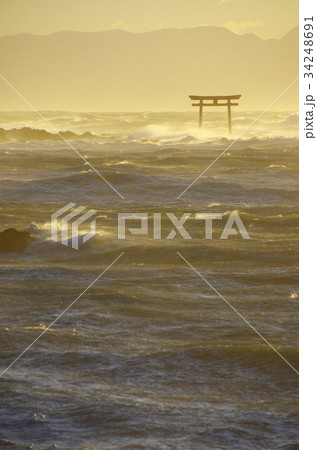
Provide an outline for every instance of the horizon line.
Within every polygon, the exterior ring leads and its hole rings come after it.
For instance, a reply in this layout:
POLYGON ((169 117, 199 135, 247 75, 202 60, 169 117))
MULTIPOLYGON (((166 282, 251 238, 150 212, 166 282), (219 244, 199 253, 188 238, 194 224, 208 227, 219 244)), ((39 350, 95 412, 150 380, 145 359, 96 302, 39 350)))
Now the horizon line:
POLYGON ((202 26, 184 27, 173 27, 159 28, 152 30, 140 32, 128 30, 117 28, 112 28, 103 30, 95 31, 86 31, 80 30, 64 29, 45 34, 28 32, 24 32, 12 34, 8 34, 8 33, 0 35, 0 38, 6 37, 29 36, 46 37, 61 33, 69 33, 92 34, 98 34, 110 32, 120 32, 129 34, 138 35, 153 33, 164 31, 177 31, 198 29, 205 28, 215 28, 225 30, 228 32, 237 36, 246 36, 253 35, 263 41, 274 40, 282 40, 288 34, 292 31, 299 28, 299 24, 289 29, 283 36, 279 38, 277 37, 263 38, 254 32, 237 33, 224 26, 218 25, 200 25, 202 26))

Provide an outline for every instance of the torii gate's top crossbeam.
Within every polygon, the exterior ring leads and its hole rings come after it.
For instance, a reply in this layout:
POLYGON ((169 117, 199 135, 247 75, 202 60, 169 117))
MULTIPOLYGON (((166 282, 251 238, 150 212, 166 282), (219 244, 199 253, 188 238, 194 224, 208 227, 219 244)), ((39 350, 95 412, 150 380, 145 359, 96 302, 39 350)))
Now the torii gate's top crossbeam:
POLYGON ((197 103, 192 103, 192 106, 199 106, 199 127, 203 126, 202 125, 202 120, 203 106, 227 106, 228 110, 228 127, 230 135, 231 133, 231 106, 238 106, 239 102, 232 102, 232 100, 240 100, 241 95, 216 96, 207 96, 189 95, 190 99, 193 101, 197 101, 197 103))

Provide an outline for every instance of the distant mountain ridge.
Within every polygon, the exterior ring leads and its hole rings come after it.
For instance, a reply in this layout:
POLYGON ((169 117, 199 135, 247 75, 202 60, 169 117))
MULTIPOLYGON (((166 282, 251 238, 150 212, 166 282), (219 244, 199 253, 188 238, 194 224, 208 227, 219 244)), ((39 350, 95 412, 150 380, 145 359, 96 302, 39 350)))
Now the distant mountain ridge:
MULTIPOLYGON (((184 29, 165 29, 144 33, 134 33, 118 30, 91 33, 87 32, 63 31, 44 36, 27 34, 0 37, 1 73, 39 110, 123 110, 182 110, 192 108, 188 94, 220 95, 231 94, 241 94, 240 109, 264 109, 298 76, 298 28, 294 28, 281 39, 264 40, 253 34, 238 35, 224 28, 216 27, 199 27, 184 29)), ((26 109, 25 103, 0 79, 0 109, 26 109)), ((294 86, 275 104, 275 109, 298 110, 298 87, 294 86)))

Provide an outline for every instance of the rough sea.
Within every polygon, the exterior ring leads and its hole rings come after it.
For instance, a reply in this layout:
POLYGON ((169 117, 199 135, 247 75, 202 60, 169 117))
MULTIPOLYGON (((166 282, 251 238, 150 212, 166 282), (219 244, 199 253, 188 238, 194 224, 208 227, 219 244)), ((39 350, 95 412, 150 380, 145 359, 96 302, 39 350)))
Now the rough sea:
MULTIPOLYGON (((261 112, 233 112, 233 135, 227 136, 226 113, 205 113, 203 129, 198 130, 196 112, 77 113, 79 112, 44 112, 43 116, 72 144, 73 149, 33 112, 0 112, 0 176, 1 180, 0 231, 10 228, 29 231, 33 238, 22 253, 0 253, 1 339, 1 373, 55 320, 59 319, 0 377, 0 448, 33 449, 298 449, 298 375, 298 327, 298 114, 291 112, 266 112, 237 142, 233 142, 261 112), (51 214, 70 203, 95 210, 96 236, 76 249, 51 240, 51 214), (117 213, 148 213, 149 229, 147 235, 127 233, 124 240, 118 239, 117 213), (231 211, 237 211, 251 238, 244 240, 239 232, 223 241, 220 237, 231 211), (178 219, 185 213, 192 214, 184 226, 193 239, 184 239, 176 229, 175 239, 165 239, 174 227, 166 213, 173 213, 178 219), (220 213, 223 219, 214 220, 212 239, 205 239, 204 221, 193 218, 196 213, 220 213), (153 213, 162 214, 162 239, 153 239, 153 213), (190 188, 186 189, 232 142, 233 144, 190 188), (123 251, 124 253, 84 294, 80 295, 123 251), (85 161, 89 162, 124 198, 120 197, 85 161), (60 314, 79 296, 78 300, 59 318, 60 314), (289 366, 272 347, 289 362, 289 366)), ((83 236, 90 228, 89 221, 80 228, 83 236)), ((141 224, 133 220, 126 227, 138 228, 141 224)))

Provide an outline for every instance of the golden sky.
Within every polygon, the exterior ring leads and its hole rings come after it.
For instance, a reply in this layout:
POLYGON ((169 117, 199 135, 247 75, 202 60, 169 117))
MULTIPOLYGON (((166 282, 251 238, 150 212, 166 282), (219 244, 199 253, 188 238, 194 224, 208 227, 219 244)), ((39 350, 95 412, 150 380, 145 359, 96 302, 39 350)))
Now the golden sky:
POLYGON ((224 26, 237 33, 242 34, 252 32, 263 38, 280 38, 292 28, 298 25, 298 0, 0 0, 0 36, 22 33, 47 34, 62 30, 93 31, 101 31, 116 28, 134 32, 144 32, 161 28, 183 28, 210 25, 215 26, 224 26))

